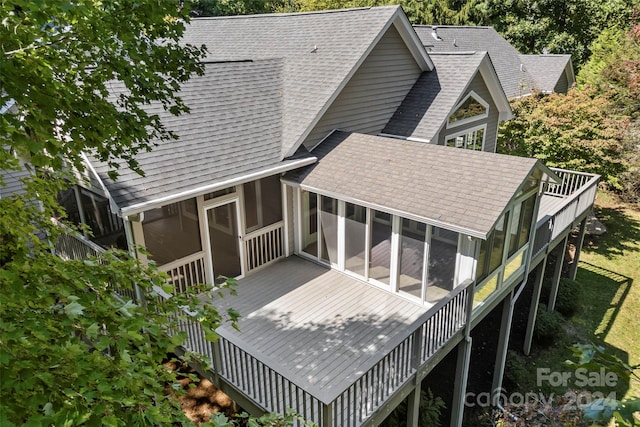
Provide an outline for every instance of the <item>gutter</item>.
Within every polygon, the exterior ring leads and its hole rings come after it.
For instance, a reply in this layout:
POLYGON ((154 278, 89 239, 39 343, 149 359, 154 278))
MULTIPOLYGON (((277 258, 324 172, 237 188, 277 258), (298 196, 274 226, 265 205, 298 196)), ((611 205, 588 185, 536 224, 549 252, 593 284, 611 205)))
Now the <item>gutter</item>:
POLYGON ((203 193, 221 190, 228 187, 263 178, 269 176, 310 165, 317 162, 317 157, 307 157, 307 158, 291 161, 280 165, 237 177, 195 188, 178 193, 148 201, 135 204, 118 210, 121 217, 127 217, 158 207, 190 198, 203 193))

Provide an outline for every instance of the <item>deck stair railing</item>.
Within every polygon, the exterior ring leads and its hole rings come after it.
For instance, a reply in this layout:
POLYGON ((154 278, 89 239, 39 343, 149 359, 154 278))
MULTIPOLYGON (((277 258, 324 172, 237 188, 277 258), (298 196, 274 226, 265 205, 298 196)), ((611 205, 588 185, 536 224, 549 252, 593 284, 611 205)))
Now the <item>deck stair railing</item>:
POLYGON ((555 168, 549 168, 561 179, 559 184, 550 184, 544 196, 557 197, 564 199, 555 212, 551 212, 537 223, 532 258, 534 258, 544 250, 553 241, 570 227, 574 228, 576 219, 580 218, 593 205, 599 180, 599 175, 555 168))
POLYGON ((259 358, 222 336, 215 342, 211 343, 205 340, 204 334, 195 321, 181 324, 182 331, 187 332, 188 338, 184 346, 187 350, 199 352, 208 356, 211 362, 210 369, 225 381, 267 411, 282 412, 291 407, 306 419, 324 426, 356 427, 361 425, 398 390, 415 376, 418 370, 428 361, 456 334, 461 332, 466 323, 472 298, 473 282, 468 280, 449 294, 416 321, 406 334, 396 337, 385 346, 389 349, 379 360, 372 361, 372 365, 355 379, 347 379, 333 390, 315 395, 294 382, 289 375, 275 368, 274 364, 263 357, 259 358))

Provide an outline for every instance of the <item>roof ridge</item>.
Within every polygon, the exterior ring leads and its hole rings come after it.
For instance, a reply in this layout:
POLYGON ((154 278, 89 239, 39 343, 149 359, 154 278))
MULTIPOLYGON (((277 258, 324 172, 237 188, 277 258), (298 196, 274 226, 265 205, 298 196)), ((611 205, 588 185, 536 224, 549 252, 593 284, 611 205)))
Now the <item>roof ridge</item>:
POLYGON ((253 19, 269 17, 277 18, 278 17, 297 16, 318 15, 338 13, 360 11, 386 9, 396 9, 400 7, 399 5, 388 5, 384 6, 359 7, 340 9, 321 10, 298 12, 270 13, 241 15, 223 16, 192 17, 191 21, 217 20, 234 19, 253 19))
POLYGON ((448 25, 428 24, 413 24, 412 26, 415 28, 431 28, 435 27, 440 28, 462 28, 483 29, 493 29, 493 27, 491 26, 487 26, 465 25, 448 25))

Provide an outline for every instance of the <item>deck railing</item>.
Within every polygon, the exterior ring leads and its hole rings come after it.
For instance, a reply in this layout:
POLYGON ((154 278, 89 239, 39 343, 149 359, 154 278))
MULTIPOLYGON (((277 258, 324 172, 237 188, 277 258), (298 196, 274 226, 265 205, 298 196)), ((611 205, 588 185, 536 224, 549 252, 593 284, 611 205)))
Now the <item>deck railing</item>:
POLYGON ((243 238, 247 271, 251 271, 267 265, 284 256, 284 222, 281 221, 247 234, 243 238))
POLYGON ((600 176, 593 174, 554 168, 549 168, 561 178, 561 184, 551 184, 545 194, 547 196, 564 198, 563 202, 555 212, 548 212, 548 216, 538 222, 537 227, 532 257, 534 258, 569 227, 574 228, 576 219, 581 217, 593 204, 595 197, 600 176))
POLYGON ((286 374, 277 370, 267 361, 259 359, 244 349, 222 336, 214 343, 208 342, 197 322, 181 322, 180 329, 189 335, 184 348, 209 356, 211 363, 210 370, 267 411, 282 412, 291 407, 307 420, 322 425, 357 427, 363 423, 396 392, 414 376, 420 367, 428 361, 466 324, 473 282, 467 281, 449 294, 416 321, 406 334, 396 337, 387 345, 388 351, 379 360, 373 361, 371 366, 355 379, 347 380, 333 389, 343 390, 337 394, 333 392, 318 396, 309 392, 289 378, 286 374))
POLYGON ((184 292, 186 288, 193 285, 207 282, 205 263, 205 252, 201 251, 163 265, 158 269, 168 274, 170 278, 170 282, 175 286, 178 292, 184 292))

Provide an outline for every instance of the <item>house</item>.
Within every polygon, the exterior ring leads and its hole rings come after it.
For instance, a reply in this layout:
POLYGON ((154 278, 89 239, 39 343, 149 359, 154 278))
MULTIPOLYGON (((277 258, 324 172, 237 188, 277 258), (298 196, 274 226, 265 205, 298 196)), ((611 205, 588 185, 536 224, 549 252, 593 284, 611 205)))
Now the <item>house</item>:
POLYGON ((190 336, 186 348, 207 354, 212 362, 205 372, 248 412, 293 410, 323 426, 376 426, 403 401, 408 401, 407 425, 418 425, 420 392, 425 378, 449 352, 457 352, 457 369, 449 387, 453 388, 452 425, 461 425, 474 327, 493 310, 502 310, 493 390, 501 386, 514 302, 531 272, 538 274, 529 286, 536 287, 527 333, 532 332, 546 257, 562 249, 573 226, 582 225, 595 196, 597 176, 547 168, 539 160, 495 154, 497 124, 512 115, 490 55, 484 52, 429 53, 399 6, 305 13, 194 19, 187 30, 185 41, 209 46, 204 75, 195 77, 183 86, 180 96, 191 109, 189 116, 172 117, 159 106, 149 106, 181 140, 164 142, 137 158, 144 177, 123 169, 117 182, 108 179, 107 166, 90 158, 86 187, 73 190, 62 201, 79 218, 91 218, 102 240, 145 246, 152 260, 168 274, 178 290, 199 282, 215 283, 221 276, 238 278, 237 297, 202 301, 240 311, 239 331, 225 325, 218 330, 220 340, 207 344, 195 323, 184 327, 190 336))
POLYGON ((444 52, 484 51, 488 52, 505 93, 509 99, 529 95, 533 89, 546 93, 565 93, 575 82, 575 78, 570 55, 564 54, 549 54, 529 55, 521 54, 492 27, 480 26, 440 26, 416 25, 414 27, 421 41, 429 53, 444 52))

